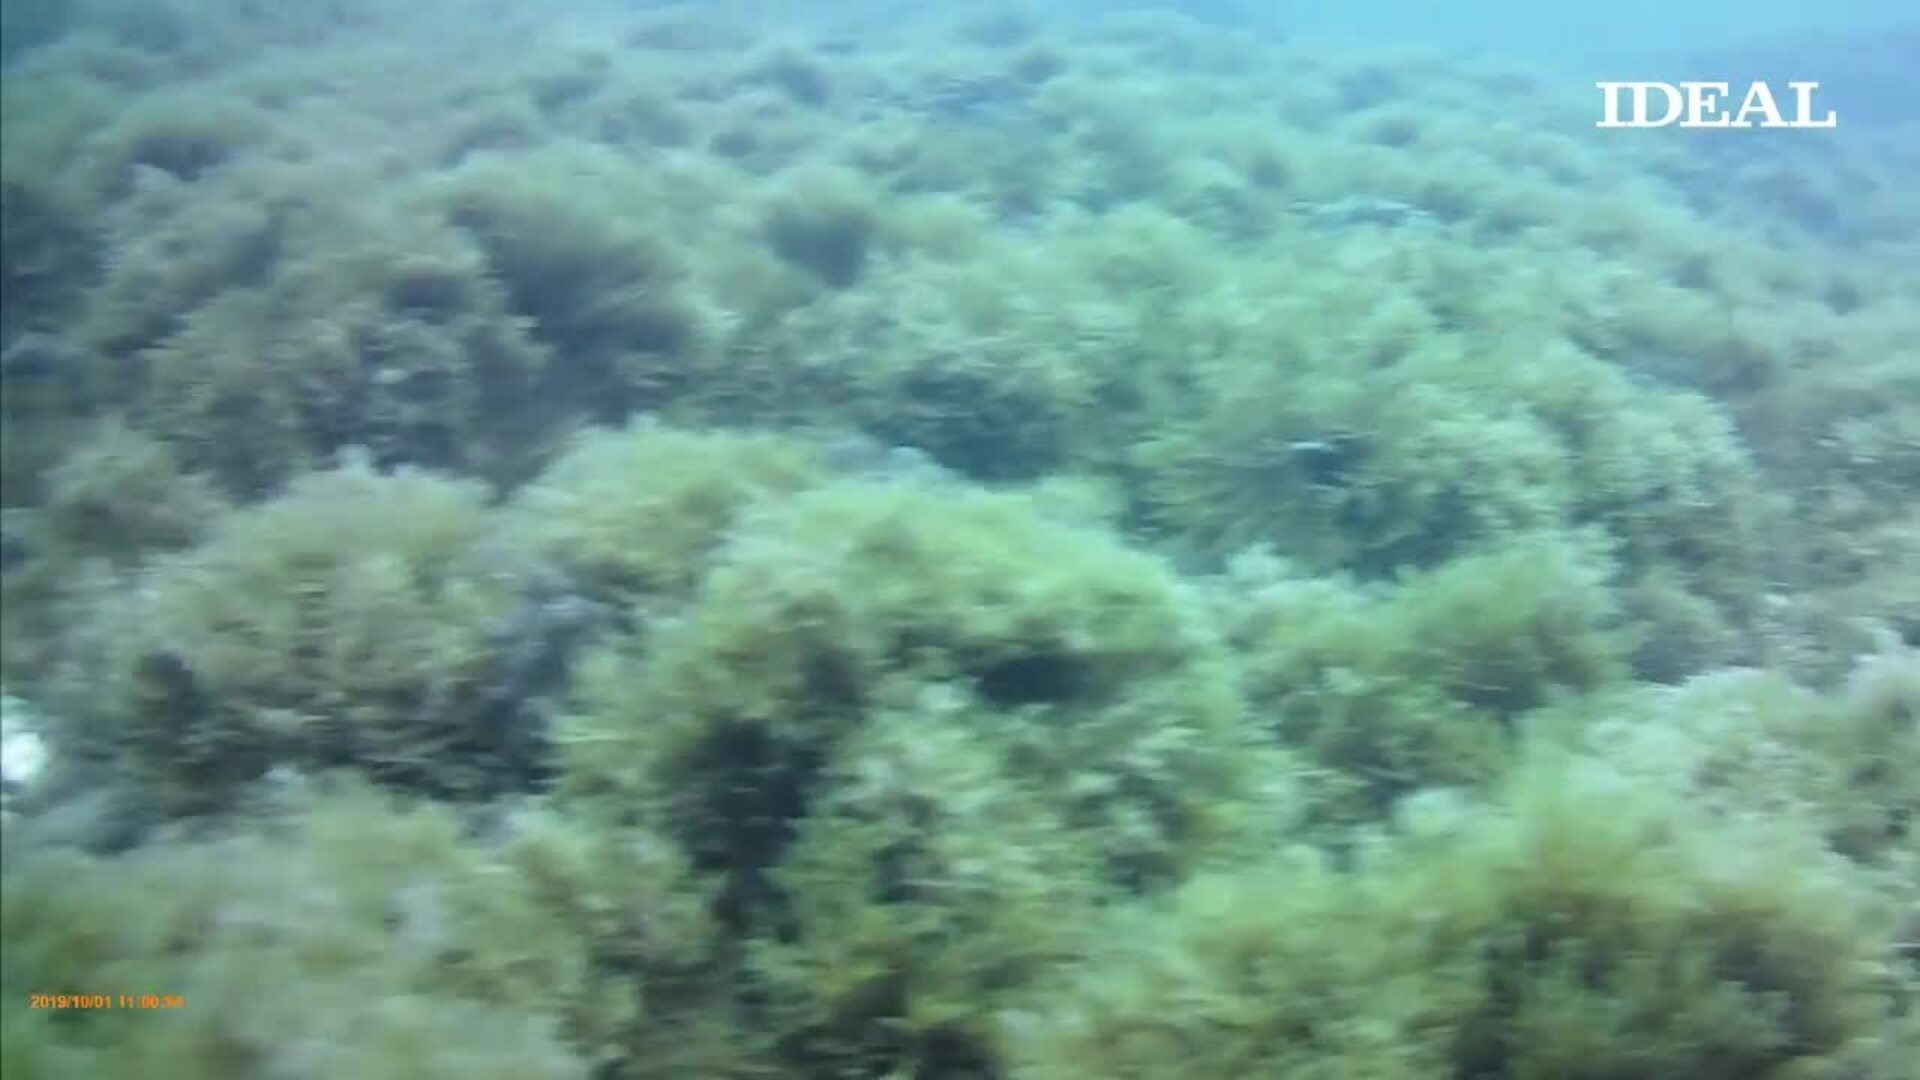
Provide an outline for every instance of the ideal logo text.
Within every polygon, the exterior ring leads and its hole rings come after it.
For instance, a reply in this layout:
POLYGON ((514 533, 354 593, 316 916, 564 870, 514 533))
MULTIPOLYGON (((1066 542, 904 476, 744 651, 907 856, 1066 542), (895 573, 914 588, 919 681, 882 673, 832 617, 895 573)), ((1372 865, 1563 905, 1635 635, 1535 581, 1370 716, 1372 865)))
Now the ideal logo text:
POLYGON ((1836 128, 1837 116, 1831 109, 1816 117, 1814 96, 1820 85, 1814 81, 1787 82, 1792 114, 1783 113, 1781 100, 1767 83, 1757 81, 1748 86, 1735 107, 1730 104, 1734 100, 1727 82, 1596 82, 1595 86, 1603 93, 1604 117, 1595 124, 1601 128, 1657 128, 1675 125, 1684 128, 1836 128), (1662 112, 1652 116, 1653 95, 1660 95, 1662 112))

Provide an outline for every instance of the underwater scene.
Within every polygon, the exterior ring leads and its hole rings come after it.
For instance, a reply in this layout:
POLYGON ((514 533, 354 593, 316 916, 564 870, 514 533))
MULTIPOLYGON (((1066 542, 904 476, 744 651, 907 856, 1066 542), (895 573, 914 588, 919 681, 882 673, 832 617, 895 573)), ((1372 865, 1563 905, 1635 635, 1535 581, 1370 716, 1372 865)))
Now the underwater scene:
POLYGON ((1920 23, 1877 5, 1547 5, 1080 1, 932 5, 483 0, 3 0, 0 41, 0 1072, 8 1080, 1914 1080, 1920 1053, 1920 23))

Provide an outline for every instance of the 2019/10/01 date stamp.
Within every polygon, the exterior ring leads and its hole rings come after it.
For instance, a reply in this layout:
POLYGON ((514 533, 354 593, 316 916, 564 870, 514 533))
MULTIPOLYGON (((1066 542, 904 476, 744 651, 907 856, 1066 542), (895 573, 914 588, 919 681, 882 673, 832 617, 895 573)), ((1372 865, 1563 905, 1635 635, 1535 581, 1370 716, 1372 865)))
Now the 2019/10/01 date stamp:
POLYGON ((114 1009, 147 1010, 180 1009, 185 1006, 184 995, 178 994, 126 993, 110 994, 28 993, 29 1007, 33 1009, 68 1010, 107 1010, 114 1009))

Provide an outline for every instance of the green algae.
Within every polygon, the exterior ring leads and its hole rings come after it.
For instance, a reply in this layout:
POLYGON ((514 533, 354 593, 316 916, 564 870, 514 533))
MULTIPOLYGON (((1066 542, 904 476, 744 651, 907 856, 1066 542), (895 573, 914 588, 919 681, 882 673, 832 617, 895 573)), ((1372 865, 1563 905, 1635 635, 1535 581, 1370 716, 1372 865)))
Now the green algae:
POLYGON ((822 37, 682 11, 605 13, 586 25, 333 6, 391 36, 377 45, 319 15, 248 8, 186 32, 215 2, 76 8, 83 31, 8 61, 0 325, 6 687, 43 722, 51 779, 7 807, 3 963, 9 989, 182 993, 180 1011, 91 1015, 0 1004, 8 1075, 743 1077, 1899 1077, 1913 1056, 1916 781, 1914 211, 1872 146, 1741 164, 1707 201, 1696 166, 1657 146, 1589 142, 1586 114, 1532 77, 1423 56, 1333 55, 1144 13, 1080 27, 1014 12, 822 37), (1818 211, 1769 225, 1780 199, 1818 211))

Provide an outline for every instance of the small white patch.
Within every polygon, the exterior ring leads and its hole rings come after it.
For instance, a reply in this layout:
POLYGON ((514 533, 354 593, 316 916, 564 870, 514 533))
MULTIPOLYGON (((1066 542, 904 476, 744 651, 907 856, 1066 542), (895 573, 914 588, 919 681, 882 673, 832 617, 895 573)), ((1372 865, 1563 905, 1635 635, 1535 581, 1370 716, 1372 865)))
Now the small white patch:
POLYGON ((45 770, 50 756, 45 740, 36 729, 31 708, 21 699, 6 694, 0 697, 0 783, 7 788, 25 788, 34 783, 45 770))

